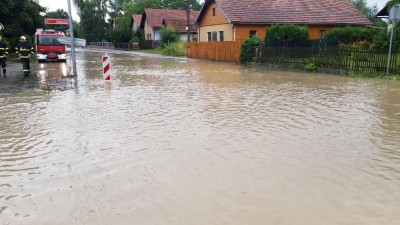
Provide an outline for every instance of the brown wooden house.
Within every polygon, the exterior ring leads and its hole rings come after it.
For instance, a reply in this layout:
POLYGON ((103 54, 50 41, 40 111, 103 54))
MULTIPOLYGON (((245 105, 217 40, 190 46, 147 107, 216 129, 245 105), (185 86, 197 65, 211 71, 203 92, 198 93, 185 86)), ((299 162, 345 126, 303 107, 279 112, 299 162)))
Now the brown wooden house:
POLYGON ((199 28, 198 34, 200 42, 219 41, 242 41, 250 36, 257 35, 261 40, 265 38, 266 29, 273 24, 286 24, 307 25, 309 30, 309 39, 316 39, 324 38, 327 32, 333 28, 347 25, 358 26, 373 25, 364 15, 351 4, 349 0, 206 0, 196 21, 199 28))

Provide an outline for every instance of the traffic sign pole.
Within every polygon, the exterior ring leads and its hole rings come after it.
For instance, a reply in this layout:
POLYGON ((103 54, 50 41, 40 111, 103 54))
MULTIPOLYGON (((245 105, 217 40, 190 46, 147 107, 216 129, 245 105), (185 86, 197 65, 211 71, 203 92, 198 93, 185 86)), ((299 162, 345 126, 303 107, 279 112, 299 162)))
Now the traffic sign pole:
POLYGON ((68 7, 69 25, 70 34, 71 42, 70 44, 71 48, 71 60, 73 72, 72 75, 75 76, 77 75, 76 67, 75 52, 75 47, 73 31, 72 21, 71 6, 71 0, 68 0, 68 7))

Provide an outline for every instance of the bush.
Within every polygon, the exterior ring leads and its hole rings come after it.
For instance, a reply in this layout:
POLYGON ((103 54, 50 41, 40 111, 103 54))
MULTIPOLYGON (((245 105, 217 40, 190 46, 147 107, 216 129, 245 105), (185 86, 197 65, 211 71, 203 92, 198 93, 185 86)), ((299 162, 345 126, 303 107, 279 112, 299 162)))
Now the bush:
POLYGON ((306 26, 292 25, 272 25, 267 29, 266 33, 265 40, 308 40, 309 36, 308 31, 308 27, 306 26))
POLYGON ((160 30, 160 43, 159 43, 162 48, 164 48, 171 43, 178 42, 180 39, 180 33, 173 28, 169 27, 162 26, 160 30))
POLYGON ((114 29, 109 33, 109 36, 112 42, 129 42, 131 39, 133 35, 133 31, 129 28, 126 28, 118 27, 114 29))
POLYGON ((186 42, 184 41, 180 41, 176 42, 170 43, 166 45, 165 46, 162 51, 163 56, 164 55, 175 56, 182 56, 186 55, 186 42))
POLYGON ((339 40, 340 44, 348 45, 358 43, 371 43, 373 38, 374 34, 378 32, 378 30, 373 29, 369 29, 365 27, 360 27, 344 26, 346 27, 342 27, 334 28, 327 33, 327 37, 330 38, 336 38, 339 40))
POLYGON ((308 71, 313 72, 317 70, 318 68, 317 64, 313 63, 309 63, 307 64, 306 64, 304 68, 308 71))
POLYGON ((244 40, 241 46, 239 61, 242 63, 248 62, 252 60, 251 59, 252 48, 256 46, 262 46, 263 44, 263 42, 256 36, 254 36, 245 40, 244 40))

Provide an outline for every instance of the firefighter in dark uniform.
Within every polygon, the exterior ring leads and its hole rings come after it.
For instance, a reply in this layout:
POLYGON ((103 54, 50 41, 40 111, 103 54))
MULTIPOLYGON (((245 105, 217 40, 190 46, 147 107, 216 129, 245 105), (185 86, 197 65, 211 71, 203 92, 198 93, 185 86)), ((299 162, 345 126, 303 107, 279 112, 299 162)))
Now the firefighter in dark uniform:
POLYGON ((23 67, 23 74, 24 76, 28 76, 30 73, 30 56, 34 54, 34 50, 33 46, 29 43, 27 41, 25 36, 21 36, 19 40, 21 40, 20 41, 16 47, 16 53, 19 55, 21 63, 22 63, 23 67))
POLYGON ((3 73, 3 76, 6 77, 6 69, 7 67, 6 62, 8 54, 8 48, 5 42, 3 42, 1 36, 0 37, 0 62, 3 73))

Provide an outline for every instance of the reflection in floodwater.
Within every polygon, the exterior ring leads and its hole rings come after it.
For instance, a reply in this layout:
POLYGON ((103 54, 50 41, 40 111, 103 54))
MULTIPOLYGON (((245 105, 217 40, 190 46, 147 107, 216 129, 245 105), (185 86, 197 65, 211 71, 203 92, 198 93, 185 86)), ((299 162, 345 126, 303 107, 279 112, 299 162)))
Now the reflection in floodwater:
POLYGON ((74 80, 72 79, 66 79, 69 77, 70 71, 69 65, 65 62, 47 62, 45 63, 39 63, 37 67, 37 75, 39 79, 39 83, 42 88, 51 90, 52 89, 69 89, 73 88, 74 84, 74 80))
MULTIPOLYGON (((233 64, 181 59, 148 57, 118 52, 111 53, 112 82, 103 82, 101 54, 86 50, 77 52, 78 77, 72 79, 75 88, 64 91, 36 92, 0 97, 1 130, 0 135, 0 224, 156 224, 253 224, 277 224, 281 225, 304 224, 355 224, 359 225, 374 224, 396 225, 400 219, 400 148, 400 103, 400 83, 392 81, 357 79, 326 75, 249 69, 233 64)), ((61 77, 68 69, 65 64, 41 63, 38 75, 42 83, 48 85, 52 79, 69 83, 71 79, 61 77)))

